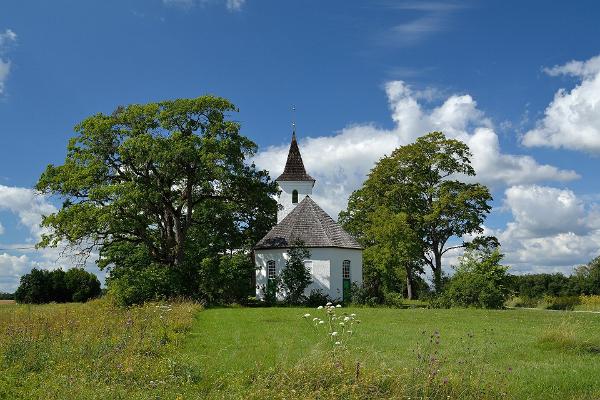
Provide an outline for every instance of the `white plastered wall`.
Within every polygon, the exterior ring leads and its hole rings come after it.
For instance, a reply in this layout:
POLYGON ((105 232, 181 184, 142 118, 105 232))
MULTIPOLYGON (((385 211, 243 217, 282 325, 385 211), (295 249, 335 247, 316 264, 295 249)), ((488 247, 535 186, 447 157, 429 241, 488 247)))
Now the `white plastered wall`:
POLYGON ((293 190, 298 190, 298 203, 300 202, 308 195, 312 195, 314 183, 313 181, 278 181, 281 192, 277 202, 283 207, 278 210, 277 219, 277 223, 284 219, 295 207, 297 203, 292 203, 292 196, 293 190))
MULTIPOLYGON (((342 264, 344 260, 350 260, 351 264, 351 281, 361 285, 362 283, 362 250, 356 249, 330 248, 309 248, 311 255, 306 261, 310 261, 312 265, 312 275, 313 283, 306 289, 305 294, 308 295, 312 289, 321 289, 324 294, 328 294, 333 299, 342 299, 343 289, 342 264)), ((255 250, 257 298, 263 299, 264 295, 262 288, 266 287, 267 279, 266 265, 269 260, 275 261, 277 274, 280 274, 288 258, 287 249, 255 250)))

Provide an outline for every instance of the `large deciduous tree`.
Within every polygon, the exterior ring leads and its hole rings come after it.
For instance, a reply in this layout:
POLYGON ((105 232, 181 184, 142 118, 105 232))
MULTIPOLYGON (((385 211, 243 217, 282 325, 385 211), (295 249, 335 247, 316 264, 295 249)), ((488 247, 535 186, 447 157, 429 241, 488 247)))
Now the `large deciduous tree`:
POLYGON ((272 197, 277 189, 266 171, 258 170, 246 161, 256 150, 256 144, 239 133, 240 124, 229 119, 228 114, 237 111, 233 104, 222 98, 210 96, 146 104, 136 104, 117 108, 111 115, 97 114, 86 119, 74 128, 77 134, 69 141, 66 159, 63 165, 49 165, 37 183, 37 190, 62 198, 64 204, 58 212, 44 217, 42 224, 49 232, 42 237, 39 246, 56 246, 65 242, 89 252, 98 248, 100 268, 132 267, 144 264, 158 265, 173 270, 192 264, 199 265, 202 259, 219 254, 231 254, 234 250, 247 248, 266 232, 274 222, 276 204, 272 197))
MULTIPOLYGON (((391 244, 391 239, 373 237, 369 232, 381 228, 372 227, 374 214, 382 206, 391 214, 404 215, 411 235, 406 235, 403 240, 411 243, 407 248, 418 248, 419 260, 413 260, 414 265, 420 264, 431 266, 436 290, 440 291, 442 283, 442 256, 456 247, 466 247, 468 243, 450 245, 451 238, 461 238, 468 235, 477 235, 483 232, 482 225, 491 208, 489 204, 492 198, 488 188, 478 183, 467 183, 462 177, 474 176, 475 172, 470 163, 471 154, 467 145, 457 140, 447 138, 440 132, 432 132, 418 139, 414 143, 397 148, 392 154, 381 159, 371 171, 363 186, 351 195, 347 209, 340 214, 340 220, 348 230, 356 235, 365 246, 391 244)), ((486 242, 480 238, 475 243, 486 242)))

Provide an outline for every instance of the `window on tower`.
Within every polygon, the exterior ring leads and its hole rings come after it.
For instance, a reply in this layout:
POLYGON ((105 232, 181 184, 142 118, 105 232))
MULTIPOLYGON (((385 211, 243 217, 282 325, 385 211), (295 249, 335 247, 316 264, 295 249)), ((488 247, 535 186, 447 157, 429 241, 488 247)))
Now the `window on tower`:
POLYGON ((294 204, 298 203, 298 192, 297 190, 293 190, 292 195, 292 203, 294 204))
POLYGON ((268 279, 272 279, 276 278, 276 267, 275 262, 274 260, 270 260, 268 261, 267 262, 267 277, 268 279))

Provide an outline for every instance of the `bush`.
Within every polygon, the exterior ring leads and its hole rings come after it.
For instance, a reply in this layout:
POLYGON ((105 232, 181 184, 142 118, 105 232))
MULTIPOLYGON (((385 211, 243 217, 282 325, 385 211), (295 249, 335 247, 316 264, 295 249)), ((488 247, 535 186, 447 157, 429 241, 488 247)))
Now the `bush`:
POLYGON ((288 252, 288 258, 284 267, 281 272, 281 288, 285 296, 286 303, 291 304, 299 304, 304 302, 304 291, 309 286, 312 281, 312 277, 309 269, 305 266, 304 261, 310 257, 310 253, 301 241, 296 241, 288 252))
POLYGON ((306 298, 305 305, 309 307, 317 307, 328 303, 333 301, 328 294, 323 293, 322 289, 312 289, 310 293, 306 298))
POLYGON ((509 307, 535 308, 538 306, 538 301, 540 300, 527 297, 512 296, 506 303, 506 306, 509 307))
POLYGON ((116 303, 121 306, 126 306, 142 304, 149 301, 162 300, 171 297, 173 286, 171 282, 175 279, 173 272, 161 266, 151 265, 145 268, 137 269, 126 268, 114 271, 107 280, 108 292, 116 303))
POLYGON ((581 302, 579 296, 544 296, 538 305, 540 308, 554 310, 574 310, 575 306, 579 305, 581 302))
POLYGON ((392 292, 388 292, 384 294, 384 304, 390 307, 395 307, 399 308, 402 307, 403 303, 403 297, 401 293, 392 292))
POLYGON ((361 305, 374 306, 381 303, 379 296, 374 295, 372 290, 368 287, 364 285, 359 285, 355 282, 352 282, 351 287, 350 295, 352 304, 361 305))
POLYGON ((20 284, 15 294, 15 300, 20 303, 39 304, 54 302, 60 303, 69 302, 83 302, 100 296, 101 292, 100 283, 96 276, 80 268, 72 268, 66 272, 60 269, 51 271, 38 269, 34 268, 30 273, 22 276, 20 280, 20 284))
POLYGON ((443 294, 444 299, 440 299, 441 304, 448 303, 453 306, 464 307, 491 308, 497 309, 502 308, 509 294, 507 268, 499 264, 502 256, 497 249, 490 253, 473 250, 469 250, 462 256, 454 274, 447 286, 443 294))

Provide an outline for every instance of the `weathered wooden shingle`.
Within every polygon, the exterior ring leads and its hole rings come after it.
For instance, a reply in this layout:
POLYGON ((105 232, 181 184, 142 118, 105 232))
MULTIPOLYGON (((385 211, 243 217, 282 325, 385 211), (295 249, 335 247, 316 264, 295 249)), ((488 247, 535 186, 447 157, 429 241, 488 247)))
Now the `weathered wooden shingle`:
POLYGON ((283 172, 275 181, 314 181, 316 180, 306 173, 294 131, 292 138, 286 164, 283 172))
POLYGON ((255 249, 288 248, 297 240, 303 241, 306 247, 331 247, 357 249, 361 249, 359 243, 323 210, 307 195, 287 216, 256 244, 255 249))

